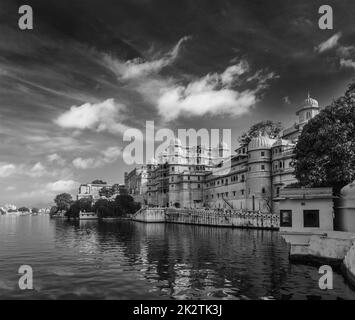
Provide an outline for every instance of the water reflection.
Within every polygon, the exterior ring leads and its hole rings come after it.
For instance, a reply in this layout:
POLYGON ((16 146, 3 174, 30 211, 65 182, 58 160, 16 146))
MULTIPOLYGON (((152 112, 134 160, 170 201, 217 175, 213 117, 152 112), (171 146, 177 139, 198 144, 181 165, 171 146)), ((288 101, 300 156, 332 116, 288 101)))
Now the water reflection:
POLYGON ((355 293, 345 284, 341 275, 336 274, 334 278, 334 290, 325 292, 318 289, 319 276, 316 268, 310 266, 290 264, 288 260, 288 248, 276 231, 247 230, 166 224, 146 224, 128 221, 116 221, 103 222, 91 221, 69 222, 62 220, 50 220, 46 217, 19 217, 12 220, 7 217, 0 217, 0 259, 5 262, 0 274, 0 298, 55 298, 138 299, 288 299, 306 299, 313 296, 325 299, 348 298, 355 299, 355 293), (18 266, 26 263, 34 266, 36 291, 24 293, 15 288, 18 278, 16 272, 18 266))

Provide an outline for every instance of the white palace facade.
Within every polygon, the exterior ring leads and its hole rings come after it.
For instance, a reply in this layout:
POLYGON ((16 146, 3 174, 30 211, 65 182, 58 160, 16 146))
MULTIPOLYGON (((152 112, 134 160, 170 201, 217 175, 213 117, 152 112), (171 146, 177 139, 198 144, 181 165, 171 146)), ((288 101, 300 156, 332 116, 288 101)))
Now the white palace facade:
POLYGON ((125 174, 125 184, 130 194, 136 197, 145 205, 153 207, 208 208, 232 209, 267 212, 278 212, 278 201, 280 190, 286 186, 297 182, 291 166, 293 151, 298 138, 304 126, 308 121, 319 113, 319 106, 317 100, 307 97, 297 112, 298 120, 293 126, 282 131, 276 140, 262 134, 251 139, 248 145, 241 145, 227 160, 222 157, 228 146, 221 142, 215 150, 201 146, 193 147, 183 147, 179 139, 172 140, 167 150, 160 155, 158 159, 149 164, 125 174), (224 165, 218 169, 217 164, 223 161, 224 165), (229 171, 226 167, 230 167, 229 171))

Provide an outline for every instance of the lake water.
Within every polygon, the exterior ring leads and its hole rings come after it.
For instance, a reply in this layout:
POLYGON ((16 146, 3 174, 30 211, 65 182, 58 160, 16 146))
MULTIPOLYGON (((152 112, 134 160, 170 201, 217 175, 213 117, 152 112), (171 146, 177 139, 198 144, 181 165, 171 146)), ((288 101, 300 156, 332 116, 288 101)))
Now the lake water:
POLYGON ((102 222, 92 221, 72 222, 50 219, 46 216, 0 216, 0 299, 254 299, 309 299, 313 298, 332 299, 355 299, 355 293, 345 282, 341 274, 334 273, 334 290, 323 291, 318 288, 319 270, 312 266, 290 263, 288 259, 288 247, 276 231, 235 229, 169 224, 146 224, 129 221, 102 222), (33 268, 34 290, 21 291, 18 286, 19 275, 18 270, 21 265, 29 265, 33 268))

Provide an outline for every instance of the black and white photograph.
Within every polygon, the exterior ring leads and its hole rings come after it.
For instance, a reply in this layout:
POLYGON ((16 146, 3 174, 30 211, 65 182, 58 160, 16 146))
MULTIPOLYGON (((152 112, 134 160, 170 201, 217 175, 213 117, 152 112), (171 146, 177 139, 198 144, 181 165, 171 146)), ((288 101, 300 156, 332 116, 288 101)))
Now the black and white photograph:
POLYGON ((0 300, 113 300, 131 304, 125 309, 129 319, 142 315, 146 319, 197 316, 224 319, 226 300, 233 300, 232 311, 244 300, 355 300, 355 0, 0 0, 0 300))

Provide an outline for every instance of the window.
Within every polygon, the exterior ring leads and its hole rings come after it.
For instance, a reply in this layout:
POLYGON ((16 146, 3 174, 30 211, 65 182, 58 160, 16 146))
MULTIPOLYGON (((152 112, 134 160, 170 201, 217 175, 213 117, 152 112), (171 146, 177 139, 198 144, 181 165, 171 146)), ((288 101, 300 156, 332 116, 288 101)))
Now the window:
POLYGON ((244 190, 241 190, 241 194, 244 195, 244 190))
POLYGON ((263 151, 261 151, 261 156, 264 157, 265 156, 265 152, 263 151))
POLYGON ((276 190, 276 196, 279 197, 280 191, 280 187, 277 187, 276 190))
POLYGON ((283 227, 292 227, 292 210, 280 210, 280 226, 283 227))
POLYGON ((265 194, 265 188, 263 186, 262 191, 262 193, 265 194))
POLYGON ((304 227, 319 228, 319 210, 305 210, 303 211, 304 223, 304 227))
POLYGON ((233 191, 233 196, 236 196, 236 191, 233 191))
POLYGON ((200 188, 200 184, 198 184, 198 188, 200 188))
POLYGON ((261 165, 261 170, 265 170, 265 165, 261 165))

